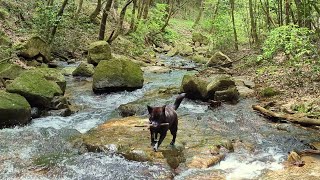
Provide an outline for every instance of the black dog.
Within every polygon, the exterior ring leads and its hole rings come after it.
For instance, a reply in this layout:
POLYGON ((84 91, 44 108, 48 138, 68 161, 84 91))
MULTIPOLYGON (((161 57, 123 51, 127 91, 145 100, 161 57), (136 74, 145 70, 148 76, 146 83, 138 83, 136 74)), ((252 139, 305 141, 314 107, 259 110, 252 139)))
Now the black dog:
POLYGON ((151 146, 153 146, 154 151, 157 151, 160 145, 166 136, 168 130, 170 130, 171 134, 172 134, 173 138, 170 144, 170 145, 174 145, 177 133, 178 127, 178 120, 177 116, 176 111, 184 98, 186 94, 184 93, 182 94, 181 94, 177 97, 173 107, 171 106, 153 107, 147 106, 150 117, 149 118, 150 127, 151 139, 151 146), (159 141, 155 142, 155 138, 156 140, 159 133, 160 135, 159 141))

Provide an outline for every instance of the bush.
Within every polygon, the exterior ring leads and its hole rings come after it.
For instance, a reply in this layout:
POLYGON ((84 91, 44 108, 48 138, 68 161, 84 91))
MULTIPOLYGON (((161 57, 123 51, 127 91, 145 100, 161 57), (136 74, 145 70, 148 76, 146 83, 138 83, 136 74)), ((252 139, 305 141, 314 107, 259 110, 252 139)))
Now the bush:
POLYGON ((284 52, 290 61, 301 62, 302 58, 307 55, 315 55, 317 54, 315 46, 311 43, 311 36, 314 32, 306 28, 299 28, 297 25, 290 25, 282 26, 274 29, 270 33, 263 45, 263 54, 258 57, 258 61, 271 60, 276 54, 280 52, 284 52))

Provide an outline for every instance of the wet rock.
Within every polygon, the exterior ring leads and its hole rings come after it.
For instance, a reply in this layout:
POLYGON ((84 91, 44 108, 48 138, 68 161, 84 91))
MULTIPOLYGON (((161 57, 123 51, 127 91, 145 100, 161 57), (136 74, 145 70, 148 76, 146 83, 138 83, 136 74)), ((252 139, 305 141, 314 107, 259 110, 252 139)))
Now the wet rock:
POLYGON ((193 53, 193 49, 190 45, 186 44, 180 44, 178 45, 177 45, 179 50, 178 50, 180 55, 183 56, 191 56, 193 53))
POLYGON ((19 76, 19 75, 25 71, 26 70, 21 67, 15 64, 8 63, 4 62, 3 62, 1 63, 0 64, 0 77, 5 78, 3 79, 8 79, 12 80, 19 76))
POLYGON ((253 81, 247 80, 251 77, 241 76, 235 76, 237 77, 233 77, 233 79, 236 83, 237 86, 243 86, 247 87, 251 89, 255 87, 255 83, 253 81))
POLYGON ((31 115, 32 119, 35 119, 40 117, 41 116, 41 112, 39 108, 35 107, 32 107, 31 110, 31 115))
POLYGON ((68 59, 67 62, 68 64, 72 64, 76 63, 76 60, 74 59, 68 59))
POLYGON ((220 161, 226 156, 218 154, 220 155, 200 155, 193 157, 192 161, 188 164, 186 165, 190 168, 207 168, 212 166, 220 162, 220 161))
POLYGON ((32 59, 36 58, 41 57, 43 62, 46 63, 50 62, 51 58, 50 53, 50 47, 44 40, 37 36, 29 39, 26 43, 21 46, 19 51, 18 54, 23 57, 28 59, 32 59))
POLYGON ((237 89, 240 95, 240 97, 244 98, 249 97, 253 97, 255 95, 255 91, 245 86, 236 86, 237 89))
POLYGON ((64 109, 54 110, 47 111, 49 112, 47 114, 50 116, 57 116, 66 117, 72 115, 72 113, 71 109, 67 108, 64 109))
POLYGON ((206 45, 209 44, 209 40, 208 37, 205 36, 199 32, 193 32, 192 35, 192 40, 195 44, 197 41, 200 45, 202 44, 206 45))
POLYGON ((232 60, 227 56, 221 52, 219 51, 220 52, 216 52, 207 63, 207 66, 210 67, 218 66, 227 67, 231 67, 232 65, 232 60))
POLYGON ((55 96, 51 101, 51 108, 56 110, 60 109, 64 109, 69 107, 70 104, 67 98, 63 96, 55 96))
POLYGON ((163 52, 167 52, 171 50, 173 47, 169 45, 165 44, 164 44, 163 48, 163 52))
POLYGON ((56 82, 49 81, 41 74, 34 72, 26 72, 21 75, 17 78, 10 84, 7 87, 7 91, 12 93, 16 93, 21 95, 25 97, 30 104, 31 106, 49 108, 51 103, 51 101, 54 97, 59 95, 63 95, 63 93, 61 89, 56 82))
POLYGON ((169 52, 168 50, 167 56, 172 57, 180 53, 179 52, 179 51, 177 47, 172 48, 169 52))
POLYGON ((183 163, 191 162, 198 154, 208 154, 211 158, 213 155, 209 152, 209 147, 221 142, 221 137, 206 135, 201 133, 190 121, 179 119, 179 130, 175 146, 169 146, 172 137, 169 132, 158 152, 154 152, 150 144, 150 133, 148 128, 142 125, 147 125, 149 120, 136 117, 128 117, 126 118, 109 120, 103 124, 83 135, 82 136, 84 144, 91 150, 96 151, 104 151, 122 154, 125 158, 136 161, 146 161, 164 164, 168 164, 170 167, 175 169, 183 163), (202 143, 204 138, 206 143, 202 143))
POLYGON ((208 59, 202 55, 198 54, 196 54, 192 56, 191 55, 190 59, 197 63, 204 64, 206 64, 208 61, 208 59))
POLYGON ((57 68, 58 66, 58 62, 56 61, 52 61, 48 63, 47 63, 49 68, 57 68))
POLYGON ((181 87, 181 91, 185 92, 187 93, 187 97, 193 99, 209 100, 226 101, 237 101, 239 97, 237 90, 235 88, 235 83, 232 79, 231 80, 229 75, 223 74, 214 74, 207 77, 205 77, 197 75, 185 75, 182 81, 181 87))
POLYGON ((64 67, 61 71, 62 74, 66 76, 71 76, 74 71, 76 68, 77 67, 64 67))
POLYGON ((10 93, 0 90, 0 128, 17 125, 22 125, 27 123, 31 118, 31 108, 27 100, 23 97, 17 94, 10 93))
POLYGON ((301 167, 297 166, 289 165, 285 163, 285 167, 283 169, 271 171, 273 170, 271 170, 262 175, 259 179, 267 180, 280 179, 296 179, 315 180, 320 178, 320 159, 316 156, 302 156, 300 161, 303 161, 305 165, 301 167))
POLYGON ((140 66, 128 60, 118 59, 107 61, 101 61, 97 67, 96 66, 95 72, 93 76, 93 90, 95 93, 110 92, 115 91, 130 90, 134 90, 142 87, 144 81, 143 77, 143 73, 140 66))
POLYGON ((91 43, 88 48, 88 59, 87 59, 89 64, 98 65, 101 60, 111 60, 112 58, 110 45, 105 41, 96 41, 98 42, 91 43))
POLYGON ((91 64, 89 64, 85 62, 81 62, 77 68, 72 72, 72 75, 75 76, 89 77, 93 76, 94 72, 94 66, 91 64))

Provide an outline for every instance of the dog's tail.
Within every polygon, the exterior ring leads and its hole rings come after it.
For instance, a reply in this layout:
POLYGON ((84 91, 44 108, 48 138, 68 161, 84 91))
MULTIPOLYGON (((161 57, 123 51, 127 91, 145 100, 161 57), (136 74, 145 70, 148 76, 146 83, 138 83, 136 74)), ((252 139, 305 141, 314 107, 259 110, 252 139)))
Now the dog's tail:
POLYGON ((177 110, 181 103, 184 98, 185 98, 186 94, 187 93, 183 93, 179 95, 176 99, 174 105, 174 110, 177 110))

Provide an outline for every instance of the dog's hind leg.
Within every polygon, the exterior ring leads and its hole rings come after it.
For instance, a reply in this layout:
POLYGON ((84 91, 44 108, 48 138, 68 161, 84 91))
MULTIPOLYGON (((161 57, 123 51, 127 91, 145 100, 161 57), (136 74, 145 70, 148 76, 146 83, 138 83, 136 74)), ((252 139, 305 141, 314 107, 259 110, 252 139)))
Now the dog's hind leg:
POLYGON ((174 145, 175 143, 177 132, 177 125, 173 125, 170 129, 170 131, 173 137, 172 141, 171 141, 170 145, 174 145))

